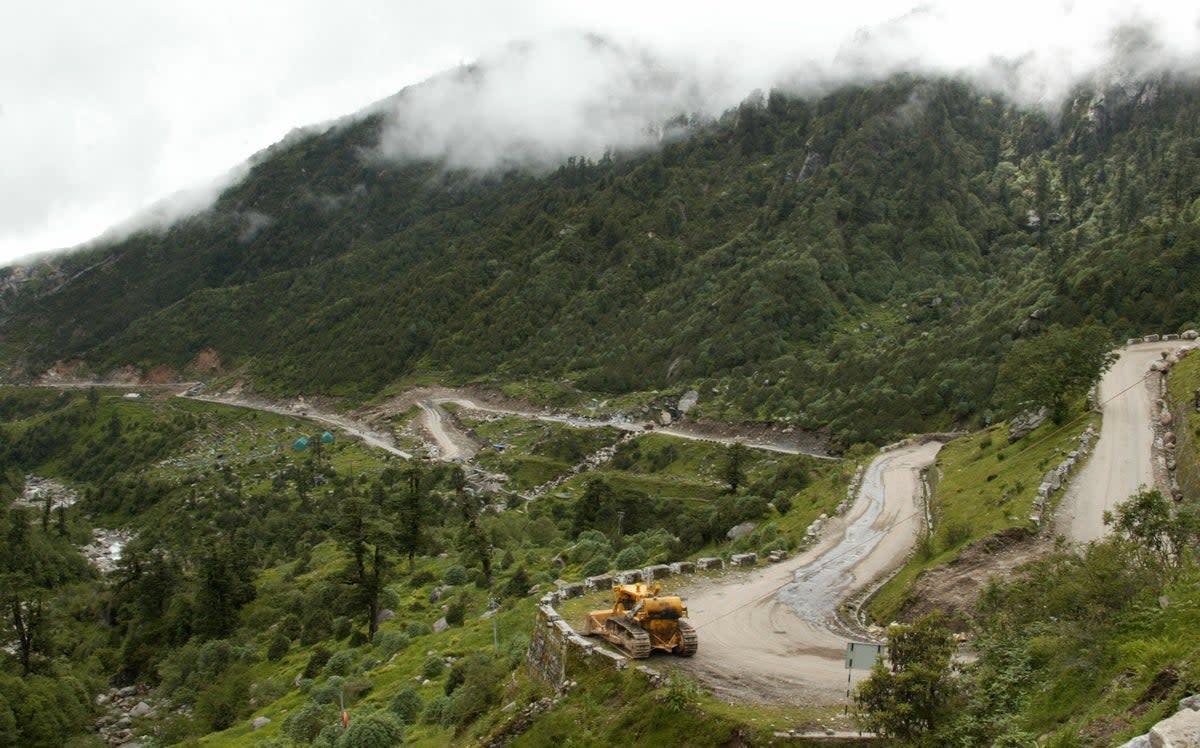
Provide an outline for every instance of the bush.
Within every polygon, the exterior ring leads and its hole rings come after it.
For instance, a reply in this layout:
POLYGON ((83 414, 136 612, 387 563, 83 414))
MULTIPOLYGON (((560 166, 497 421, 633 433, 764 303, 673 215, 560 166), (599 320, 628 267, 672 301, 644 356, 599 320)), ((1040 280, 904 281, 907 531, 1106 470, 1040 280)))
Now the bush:
POLYGON ((581 573, 585 577, 600 575, 608 571, 612 566, 612 562, 608 556, 601 556, 592 559, 584 566, 581 573))
POLYGON ((644 563, 647 556, 645 551, 640 545, 632 545, 619 552, 615 560, 615 564, 618 569, 628 569, 637 567, 644 563))
POLYGON ((466 569, 460 565, 454 565, 447 569, 442 578, 445 584, 456 586, 468 583, 470 579, 466 569))
POLYGON ((284 720, 281 727, 282 733, 296 743, 305 744, 311 743, 321 731, 323 727, 332 723, 337 717, 336 709, 329 704, 321 704, 310 700, 289 714, 284 720))
POLYGON ((397 692, 389 703, 389 710, 404 722, 411 724, 419 714, 423 705, 422 699, 415 687, 409 685, 397 692))
POLYGON ((787 514, 793 506, 793 501, 788 495, 779 495, 773 502, 776 510, 781 516, 787 514))
POLYGON ((461 601, 457 601, 449 605, 445 615, 445 619, 447 623, 453 626, 461 626, 464 620, 465 614, 465 608, 461 601))
POLYGON ((391 712, 380 710, 361 715, 356 715, 352 718, 348 727, 335 743, 335 748, 390 748, 404 740, 404 726, 391 712))
POLYGON ((355 648, 361 647, 368 642, 367 635, 362 629, 356 629, 351 632, 348 643, 350 647, 355 648))
POLYGON ((309 646, 329 636, 331 632, 332 620, 328 611, 320 606, 311 610, 304 620, 300 641, 303 646, 309 646))
POLYGON ((410 639, 432 633, 432 629, 430 625, 419 621, 412 621, 405 626, 405 633, 410 639))
POLYGON ((434 581, 435 577, 432 572, 427 569, 423 569, 414 573, 410 579, 410 585, 415 588, 423 586, 434 581))
POLYGON ((423 721, 430 724, 440 724, 442 720, 445 708, 449 700, 446 696, 439 695, 430 701, 426 707, 422 717, 423 721))
POLYGON ((444 661, 441 657, 435 656, 430 656, 425 661, 422 668, 422 673, 424 677, 431 680, 438 677, 443 672, 445 665, 444 661))
POLYGON ((332 619, 331 630, 333 638, 340 640, 344 639, 350 635, 351 627, 351 621, 346 616, 340 616, 332 619))
POLYGON ((345 676, 349 675, 354 663, 355 658, 354 653, 348 650, 342 650, 333 655, 328 661, 324 668, 324 674, 332 676, 345 676))
POLYGON ((233 725, 247 709, 247 695, 249 680, 245 673, 231 674, 227 672, 222 678, 212 682, 198 694, 196 705, 196 713, 208 727, 210 731, 222 731, 233 725))
POLYGON ((409 645, 409 637, 402 632, 398 631, 381 631, 376 634, 374 641, 374 645, 381 655, 387 658, 389 658, 409 645))
POLYGON ((302 678, 312 679, 317 677, 322 671, 324 667, 331 657, 331 652, 323 646, 319 646, 314 649, 302 674, 302 678))
POLYGON ((266 656, 268 660, 273 662, 281 659, 288 651, 291 643, 287 636, 281 633, 277 633, 272 636, 268 646, 266 656))
POLYGON ((677 713, 685 710, 695 703, 698 697, 699 689, 695 681, 688 676, 678 672, 670 675, 667 686, 667 691, 662 700, 668 711, 677 713))
POLYGON ((611 547, 608 542, 599 542, 595 540, 589 539, 580 541, 570 550, 568 556, 571 563, 578 564, 583 564, 599 556, 608 556, 611 552, 611 547))
POLYGON ((531 586, 531 582, 524 566, 519 566, 505 585, 504 591, 508 596, 521 597, 525 596, 531 586))
POLYGON ((295 639, 300 636, 303 629, 303 625, 299 616, 293 613, 288 613, 280 622, 278 626, 278 632, 289 639, 295 639))

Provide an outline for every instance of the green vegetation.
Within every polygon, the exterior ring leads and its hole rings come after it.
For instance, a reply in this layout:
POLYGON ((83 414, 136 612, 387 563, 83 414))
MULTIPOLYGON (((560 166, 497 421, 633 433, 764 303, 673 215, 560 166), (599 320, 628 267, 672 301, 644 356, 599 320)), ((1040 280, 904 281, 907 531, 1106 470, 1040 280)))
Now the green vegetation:
POLYGON ((968 665, 952 665, 948 658, 949 631, 937 619, 924 619, 901 632, 920 633, 915 667, 910 652, 897 656, 897 638, 892 638, 892 671, 879 666, 857 692, 856 700, 868 724, 897 738, 897 744, 926 746, 1027 745, 1040 735, 1039 744, 1064 747, 1114 745, 1147 731, 1155 722, 1174 713, 1179 699, 1200 690, 1200 646, 1190 633, 1200 621, 1200 570, 1195 550, 1200 537, 1195 504, 1185 504, 1174 517, 1169 502, 1156 492, 1145 492, 1118 507, 1112 535, 1077 552, 1063 548, 1033 562, 1016 579, 993 579, 982 595, 974 628, 976 661, 968 665))
MULTIPOLYGON (((225 192, 212 210, 157 234, 144 234, 38 265, 5 302, 3 331, 8 370, 36 373, 58 360, 81 358, 97 373, 125 365, 188 372, 210 348, 262 391, 370 398, 402 381, 490 382, 517 396, 558 405, 653 402, 694 389, 702 394, 694 415, 725 420, 771 420, 829 432, 840 447, 955 424, 981 424, 1006 406, 994 396, 998 370, 1016 341, 1096 323, 1108 338, 1191 325, 1199 305, 1200 131, 1194 83, 1162 79, 1139 84, 1141 93, 1081 91, 1055 116, 1023 111, 958 82, 901 76, 869 86, 849 86, 817 100, 755 95, 714 122, 680 122, 679 135, 655 152, 569 160, 551 173, 467 174, 429 163, 380 164, 361 157, 377 143, 382 119, 374 113, 275 146, 258 157, 245 181, 225 192), (1093 117, 1092 96, 1104 93, 1104 117, 1093 117)), ((556 466, 530 460, 516 470, 528 484, 552 475, 556 466)))
MULTIPOLYGON (((1200 100, 1191 81, 1147 81, 1137 94, 1110 92, 1101 118, 1084 90, 1056 117, 1019 110, 957 82, 900 77, 811 100, 756 95, 714 122, 688 122, 656 152, 571 160, 549 173, 463 174, 428 163, 371 163, 382 120, 373 113, 273 147, 209 211, 166 230, 52 259, 5 287, 0 367, 16 376, 36 374, 57 361, 84 360, 82 375, 130 365, 144 373, 203 375, 200 358, 221 357, 219 378, 278 395, 316 394, 367 402, 413 382, 486 383, 511 396, 592 413, 658 413, 691 389, 701 394, 690 416, 823 431, 849 459, 832 462, 640 433, 502 418, 465 423, 487 444, 477 463, 508 478, 496 493, 455 467, 397 461, 340 438, 323 446, 311 422, 165 397, 126 398, 117 390, 0 389, 0 642, 0 741, 32 746, 97 746, 95 694, 131 684, 162 708, 136 726, 162 744, 367 746, 489 743, 718 745, 769 742, 771 725, 801 719, 785 711, 717 703, 679 673, 658 689, 635 672, 588 672, 553 706, 521 667, 538 589, 627 565, 802 546, 807 525, 842 502, 857 462, 893 434, 965 426, 985 428, 946 447, 932 476, 931 525, 911 561, 870 603, 879 621, 905 615, 918 575, 994 534, 1026 532, 1037 481, 1069 451, 1090 417, 1070 418, 1114 337, 1195 326, 1200 299, 1200 100), (132 534, 111 574, 97 571, 78 552, 98 527, 132 534), (14 504, 30 475, 57 480, 80 496, 71 506, 14 504), (1047 405, 1057 419, 1012 445, 995 419, 1032 405, 1047 405), (568 477, 576 464, 612 445, 612 459, 568 477), (561 477, 561 484, 531 503, 518 494, 561 477), (745 521, 754 529, 730 542, 726 531, 745 521)), ((978 661, 953 676, 945 632, 935 617, 897 631, 894 671, 879 670, 859 696, 867 724, 914 745, 1113 745, 1162 717, 1178 697, 1200 689, 1197 492, 1195 391, 1200 385, 1200 357, 1178 363, 1170 389, 1183 495, 1178 505, 1147 492, 1113 514, 1114 536, 1079 553, 1061 548, 985 591, 969 624, 978 661)))
MULTIPOLYGON (((504 728, 511 717, 498 707, 514 700, 524 708, 543 693, 521 670, 534 605, 528 591, 552 580, 703 553, 797 545, 806 523, 845 494, 846 465, 745 451, 743 487, 731 494, 718 478, 729 450, 723 446, 646 434, 622 443, 623 468, 589 471, 564 485, 563 492, 499 514, 482 510, 499 497, 473 491, 460 468, 393 461, 346 439, 297 452, 292 443, 316 427, 306 421, 170 397, 125 398, 120 391, 0 388, 2 495, 11 504, 30 474, 65 482, 81 495, 79 502, 48 514, 39 507, 15 506, 3 515, 0 531, 6 539, 0 570, 7 616, 0 631, 15 646, 0 658, 0 693, 22 746, 89 745, 85 732, 98 715, 92 699, 113 684, 149 687, 151 702, 185 708, 137 720, 134 729, 166 743, 199 739, 211 745, 374 745, 469 743, 504 728), (100 575, 77 552, 95 526, 123 528, 131 533, 115 572, 100 575), (761 526, 735 543, 724 542, 725 529, 746 518, 761 526), (353 729, 335 728, 343 700, 353 729), (491 621, 481 617, 497 600, 495 649, 491 621), (53 703, 54 720, 29 719, 53 703), (449 629, 434 635, 431 625, 443 617, 449 629), (249 722, 257 716, 271 720, 255 731, 249 722)), ((538 454, 573 461, 612 441, 615 431, 504 420, 481 426, 511 443, 504 457, 538 454)), ((672 723, 703 711, 707 698, 679 678, 666 690, 631 682, 622 686, 642 711, 670 713, 672 723)), ((610 729, 660 730, 629 709, 616 709, 610 729)), ((700 716, 720 736, 750 729, 736 717, 700 716)), ((557 715, 536 731, 555 730, 557 715)))
POLYGON ((948 443, 939 453, 935 468, 930 473, 932 491, 929 503, 932 532, 926 532, 919 538, 916 553, 892 580, 871 599, 867 609, 874 620, 889 622, 899 618, 907 606, 917 580, 925 570, 951 562, 969 545, 1012 528, 1024 533, 1037 528, 1029 519, 1033 509, 1033 500, 1043 475, 1062 461, 1069 452, 1077 448, 1079 435, 1091 424, 1099 426, 1099 416, 1088 416, 1061 426, 1049 422, 1014 443, 1009 443, 1007 424, 1002 423, 948 443))

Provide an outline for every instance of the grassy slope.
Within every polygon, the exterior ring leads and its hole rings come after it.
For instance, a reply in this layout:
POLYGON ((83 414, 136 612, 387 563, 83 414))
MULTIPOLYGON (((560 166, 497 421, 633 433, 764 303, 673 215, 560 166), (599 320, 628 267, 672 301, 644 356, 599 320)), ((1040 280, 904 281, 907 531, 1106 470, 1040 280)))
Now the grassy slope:
MULTIPOLYGON (((885 622, 893 620, 913 591, 917 580, 923 571, 953 561, 966 545, 1011 527, 1033 527, 1029 519, 1036 490, 1044 473, 1054 467, 1077 446, 1079 434, 1091 423, 1099 424, 1099 417, 1093 415, 1077 419, 1064 426, 1047 423, 1017 442, 1009 444, 1007 424, 998 424, 948 443, 940 453, 931 480, 933 491, 930 503, 933 523, 933 533, 919 542, 917 551, 894 578, 880 589, 867 606, 871 619, 885 622)), ((1058 491, 1051 502, 1062 496, 1058 491)))

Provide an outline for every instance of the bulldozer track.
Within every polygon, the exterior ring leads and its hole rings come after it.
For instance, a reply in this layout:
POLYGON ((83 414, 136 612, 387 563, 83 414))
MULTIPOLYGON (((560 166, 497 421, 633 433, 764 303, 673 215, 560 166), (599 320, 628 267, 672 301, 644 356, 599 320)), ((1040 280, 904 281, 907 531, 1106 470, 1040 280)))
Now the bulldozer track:
POLYGON ((621 646, 629 657, 636 659, 648 658, 652 649, 650 635, 633 624, 615 616, 606 620, 606 626, 621 642, 621 646))
POLYGON ((675 654, 682 657, 690 657, 694 655, 698 649, 698 636, 695 630, 689 622, 681 618, 678 622, 679 630, 683 640, 681 647, 675 654))

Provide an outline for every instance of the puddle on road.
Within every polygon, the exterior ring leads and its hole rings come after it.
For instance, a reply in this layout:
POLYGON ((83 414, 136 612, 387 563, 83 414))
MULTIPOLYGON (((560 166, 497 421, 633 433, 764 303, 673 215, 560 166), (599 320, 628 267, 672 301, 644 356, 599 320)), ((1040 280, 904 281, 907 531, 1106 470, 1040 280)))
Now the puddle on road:
POLYGON ((860 490, 870 501, 866 510, 846 530, 844 536, 836 546, 811 564, 795 571, 795 580, 780 589, 777 599, 786 605, 802 619, 820 625, 827 622, 847 588, 854 580, 853 568, 871 553, 885 536, 888 528, 873 528, 884 508, 883 474, 896 455, 889 455, 873 461, 864 475, 860 490))

